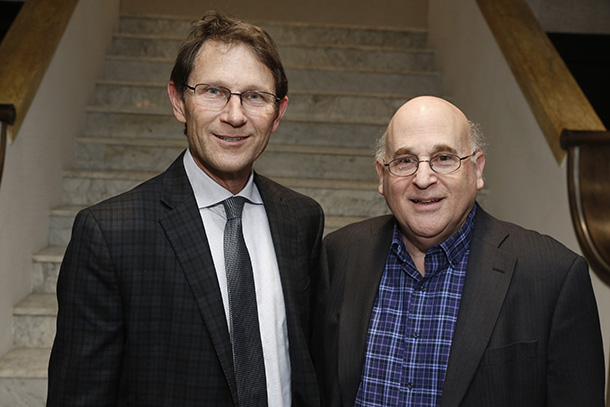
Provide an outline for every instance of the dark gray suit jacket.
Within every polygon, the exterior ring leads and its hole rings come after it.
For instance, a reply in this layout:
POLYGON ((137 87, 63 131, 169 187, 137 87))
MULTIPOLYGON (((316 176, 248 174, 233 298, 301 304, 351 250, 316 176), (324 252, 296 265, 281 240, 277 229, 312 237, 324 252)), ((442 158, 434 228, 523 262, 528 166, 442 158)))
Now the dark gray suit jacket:
MULTIPOLYGON (((58 329, 50 360, 48 406, 236 406, 236 388, 229 335, 220 291, 208 243, 197 205, 183 166, 182 155, 164 173, 126 193, 80 212, 75 220, 72 237, 61 268, 57 289, 59 304, 58 329)), ((277 257, 285 302, 292 376, 293 406, 315 406, 319 404, 314 368, 308 351, 310 291, 310 280, 317 267, 324 220, 320 206, 312 200, 256 174, 255 182, 263 198, 277 257)))
MULTIPOLYGON (((604 363, 601 334, 596 304, 585 260, 549 237, 495 219, 478 207, 458 319, 456 324, 440 407, 500 407, 547 406, 602 407, 604 403, 604 363)), ((369 321, 391 242, 394 220, 393 216, 384 216, 351 225, 326 237, 322 250, 322 269, 314 315, 320 322, 314 333, 313 353, 325 407, 353 406, 361 378, 369 321)))

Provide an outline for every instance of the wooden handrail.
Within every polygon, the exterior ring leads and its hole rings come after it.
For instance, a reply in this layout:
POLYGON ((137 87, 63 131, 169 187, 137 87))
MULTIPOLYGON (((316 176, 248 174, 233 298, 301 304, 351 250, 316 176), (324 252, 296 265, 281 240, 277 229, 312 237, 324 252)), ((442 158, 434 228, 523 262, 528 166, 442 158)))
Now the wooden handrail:
POLYGON ((562 162, 566 152, 559 146, 562 129, 573 129, 605 131, 605 127, 530 9, 525 0, 476 0, 479 6, 532 111, 558 163, 562 162))
POLYGON ((567 168, 568 188, 571 216, 580 246, 592 268, 610 278, 610 159, 610 131, 578 131, 564 130, 561 135, 561 145, 568 153, 568 164, 567 168))
POLYGON ((0 104, 0 120, 1 124, 0 139, 0 183, 1 183, 4 166, 5 157, 6 153, 7 131, 8 125, 13 125, 16 119, 16 112, 15 107, 11 104, 0 104))
POLYGON ((9 30, 0 44, 0 104, 12 104, 17 112, 16 120, 8 130, 8 136, 11 140, 15 139, 42 80, 79 0, 28 0, 24 3, 9 30))

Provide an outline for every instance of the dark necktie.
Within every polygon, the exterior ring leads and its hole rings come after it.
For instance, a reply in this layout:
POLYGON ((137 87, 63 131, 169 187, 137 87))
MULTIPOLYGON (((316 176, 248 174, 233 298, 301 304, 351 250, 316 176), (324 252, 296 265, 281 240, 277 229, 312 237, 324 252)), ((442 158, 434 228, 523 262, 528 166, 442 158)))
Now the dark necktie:
POLYGON ((242 211, 246 198, 240 197, 232 197, 222 202, 225 209, 227 220, 224 232, 224 245, 225 265, 229 298, 232 343, 239 407, 260 407, 267 406, 267 393, 265 372, 257 309, 255 289, 251 263, 242 232, 242 211))

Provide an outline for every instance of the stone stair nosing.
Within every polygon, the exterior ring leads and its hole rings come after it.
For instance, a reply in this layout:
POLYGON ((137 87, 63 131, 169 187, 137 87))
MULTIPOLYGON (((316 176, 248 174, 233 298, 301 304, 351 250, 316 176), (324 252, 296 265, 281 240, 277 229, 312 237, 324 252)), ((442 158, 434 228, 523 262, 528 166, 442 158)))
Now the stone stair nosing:
MULTIPOLYGON (((442 95, 442 75, 434 70, 434 54, 427 46, 427 32, 423 30, 379 28, 317 24, 263 22, 264 26, 278 44, 290 82, 289 110, 257 165, 257 171, 320 202, 326 213, 325 233, 369 217, 389 212, 377 188, 373 150, 391 115, 406 100, 419 94, 442 95), (308 161, 311 167, 302 174, 278 170, 308 161), (332 166, 330 171, 316 172, 323 164, 332 166)), ((52 210, 48 247, 34 254, 33 292, 14 307, 14 349, 0 358, 0 405, 19 407, 44 405, 48 359, 54 334, 57 309, 55 290, 58 274, 76 213, 85 207, 131 188, 162 171, 187 144, 181 125, 174 118, 165 89, 178 45, 190 31, 190 20, 182 17, 123 15, 120 21, 120 29, 113 39, 113 49, 104 62, 104 76, 98 83, 93 103, 87 109, 85 134, 78 140, 76 168, 65 171, 63 186, 64 204, 52 210), (112 157, 122 156, 127 159, 143 158, 145 165, 129 170, 118 164, 113 168, 112 157), (158 166, 147 165, 146 161, 160 161, 158 166), (94 161, 110 165, 90 165, 94 161)))

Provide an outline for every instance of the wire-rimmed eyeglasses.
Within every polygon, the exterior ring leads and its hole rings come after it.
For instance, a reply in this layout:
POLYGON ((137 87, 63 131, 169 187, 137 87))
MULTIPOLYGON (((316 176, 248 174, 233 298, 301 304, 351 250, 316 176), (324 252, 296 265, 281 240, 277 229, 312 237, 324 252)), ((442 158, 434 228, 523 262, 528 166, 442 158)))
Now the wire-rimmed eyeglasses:
POLYGON ((462 161, 474 155, 474 153, 467 156, 461 157, 455 154, 447 153, 441 153, 432 156, 429 160, 419 160, 415 155, 403 155, 395 158, 388 163, 384 163, 383 165, 388 168, 389 172, 394 175, 400 177, 406 177, 415 174, 419 168, 419 164, 423 162, 427 162, 432 170, 439 174, 449 174, 458 170, 461 166, 462 161))
POLYGON ((280 100, 277 96, 271 93, 257 90, 248 90, 240 93, 234 92, 227 88, 219 85, 201 83, 194 86, 184 85, 189 89, 193 91, 196 102, 212 110, 222 110, 230 100, 231 96, 235 95, 240 97, 240 102, 244 110, 258 113, 265 112, 272 110, 276 107, 280 100))

